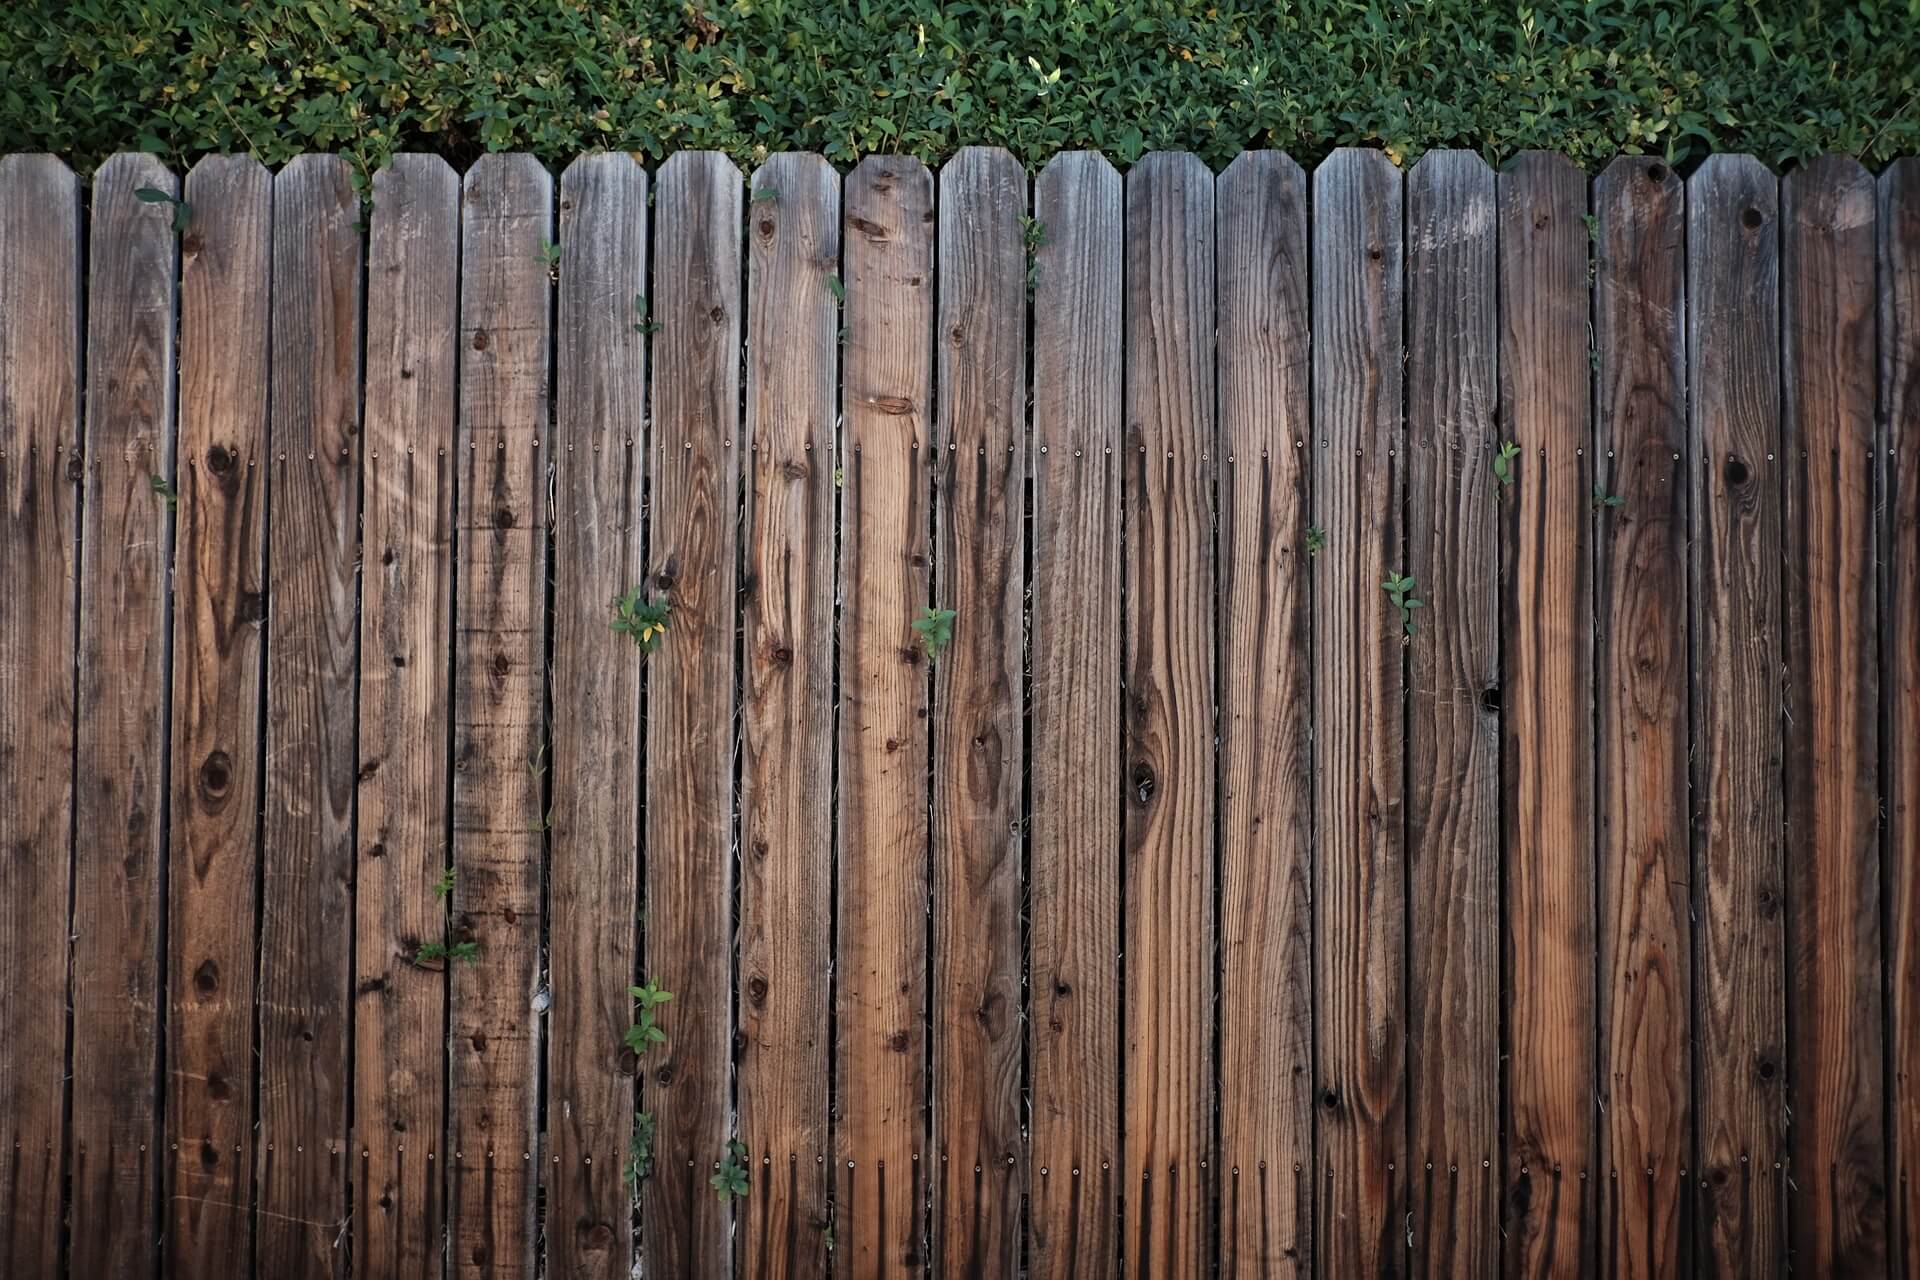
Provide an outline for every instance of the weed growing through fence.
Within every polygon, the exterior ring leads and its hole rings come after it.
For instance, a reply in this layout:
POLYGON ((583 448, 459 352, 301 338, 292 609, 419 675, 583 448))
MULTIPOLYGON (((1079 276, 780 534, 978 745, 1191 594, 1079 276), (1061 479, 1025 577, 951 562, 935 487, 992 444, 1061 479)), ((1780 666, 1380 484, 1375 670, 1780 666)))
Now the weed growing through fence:
POLYGON ((665 1033, 656 1024, 654 1011, 674 998, 672 992, 660 989, 657 979, 648 979, 643 986, 629 986, 629 994, 634 1002, 634 1023, 625 1031, 623 1039, 626 1046, 637 1058, 645 1055, 652 1045, 665 1042, 665 1033))
POLYGON ((149 186, 136 189, 135 198, 144 203, 163 203, 171 205, 173 209, 172 230, 177 234, 184 232, 190 224, 193 211, 192 207, 188 202, 161 189, 149 186))
POLYGON ((172 511, 177 509, 177 492, 173 485, 162 474, 154 473, 149 476, 151 490, 162 499, 167 510, 172 511))
POLYGON ((444 905, 449 899, 455 884, 455 870, 451 867, 446 867, 434 883, 433 888, 436 899, 444 905))
POLYGON ((1514 463, 1520 451, 1515 441, 1509 440, 1501 444, 1492 461, 1492 471, 1500 486, 1495 492, 1496 499, 1500 498, 1502 489, 1511 487, 1514 482, 1514 463))
POLYGON ((633 301, 633 306, 636 318, 632 326, 633 332, 645 335, 659 332, 661 326, 656 322, 649 319, 649 304, 644 294, 635 294, 633 301))
POLYGON ((1394 605, 1400 612, 1405 638, 1410 639, 1418 632, 1412 611, 1424 607, 1424 602, 1413 595, 1416 587, 1414 576, 1390 573, 1382 586, 1394 605))
POLYGON ((655 1121, 650 1112, 635 1112, 629 1143, 629 1153, 623 1169, 623 1180, 631 1197, 637 1197, 639 1181, 650 1172, 655 1132, 655 1121))
POLYGON ((844 306, 846 298, 846 291, 844 282, 836 271, 827 275, 826 282, 829 290, 838 305, 844 306))
POLYGON ((481 946, 477 941, 467 940, 449 943, 445 941, 430 941, 420 944, 415 954, 415 963, 423 967, 436 963, 444 963, 450 960, 463 962, 472 967, 477 966, 481 946))
POLYGON ((615 632, 629 636, 644 653, 652 653, 667 632, 671 607, 666 599, 643 599, 641 586, 635 586, 613 600, 614 618, 610 625, 615 632))
POLYGON ((755 189, 752 196, 752 202, 758 204, 778 202, 779 191, 777 187, 768 186, 755 189))
POLYGON ((557 282, 559 265, 562 254, 561 244, 548 240, 543 237, 540 242, 540 260, 547 269, 551 279, 557 282))
POLYGON ((1324 529, 1316 523, 1308 527, 1304 536, 1304 544, 1307 555, 1316 556, 1326 547, 1326 535, 1324 529))
POLYGON ((910 624, 929 660, 935 660, 951 641, 953 624, 957 615, 953 610, 928 607, 910 624))
POLYGON ((745 1162, 747 1151, 746 1145, 735 1138, 727 1142, 721 1159, 709 1182, 721 1200, 727 1200, 746 1197, 748 1191, 748 1177, 745 1162))
POLYGON ((1625 499, 1619 495, 1608 492, 1603 486, 1595 485, 1592 494, 1592 506, 1595 511, 1618 508, 1625 504, 1625 499))
POLYGON ((1045 244, 1045 226, 1036 218, 1029 216, 1022 216, 1021 220, 1025 248, 1028 259, 1027 287, 1030 298, 1038 283, 1038 271, 1037 250, 1045 244))

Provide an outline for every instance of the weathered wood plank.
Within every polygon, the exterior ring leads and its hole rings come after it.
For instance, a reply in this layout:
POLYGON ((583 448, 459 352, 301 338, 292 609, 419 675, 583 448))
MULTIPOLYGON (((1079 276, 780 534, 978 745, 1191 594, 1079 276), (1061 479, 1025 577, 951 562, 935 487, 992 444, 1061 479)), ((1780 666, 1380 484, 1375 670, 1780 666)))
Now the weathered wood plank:
POLYGON ((1687 183, 1689 454, 1693 457, 1691 598, 1694 647, 1693 698, 1697 1001, 1695 1092, 1699 1141, 1699 1261, 1710 1275, 1773 1275, 1786 1256, 1777 1167, 1783 1155, 1785 1003, 1781 922, 1780 463, 1778 200, 1775 177, 1754 158, 1723 155, 1706 160, 1687 183))
POLYGON ((1593 523, 1610 510, 1592 498, 1592 379, 1581 374, 1588 358, 1590 236, 1586 176, 1560 156, 1530 151, 1498 175, 1501 422, 1519 451, 1516 483, 1502 498, 1503 827, 1506 846, 1506 973, 1509 986, 1506 1186, 1506 1273, 1530 1277, 1592 1274, 1598 1224, 1594 1215, 1594 934, 1592 567, 1593 523))
POLYGON ((79 664, 74 827, 69 1267, 71 1275, 108 1278, 150 1274, 157 1262, 159 1241, 158 1099, 160 963, 167 739, 166 721, 175 400, 174 342, 177 248, 172 205, 142 202, 135 193, 145 187, 177 197, 179 182, 151 155, 122 154, 108 160, 94 176, 88 273, 85 477, 80 536, 79 664))
POLYGON ((1596 815, 1599 862, 1600 1142, 1594 1177, 1604 1180, 1601 1273, 1623 1277, 1678 1275, 1691 1257, 1682 1217, 1681 1171, 1690 1168, 1690 1012, 1688 748, 1687 491, 1683 315, 1684 204, 1682 183, 1662 161, 1621 157, 1596 182, 1597 489, 1604 510, 1596 541, 1596 815))
POLYGON ((81 215, 79 185, 67 165, 48 155, 0 157, 0 504, 0 601, 0 768, 9 798, 0 808, 0 989, 8 993, 0 1009, 0 1205, 0 1273, 29 1277, 57 1275, 61 1240, 66 1038, 67 979, 69 889, 73 850, 74 680, 78 517, 80 508, 81 215))
POLYGON ((1243 152, 1216 181, 1219 452, 1226 458, 1218 489, 1219 798, 1222 852, 1220 1038, 1220 1267, 1226 1275, 1310 1274, 1312 1129, 1311 800, 1311 625, 1307 593, 1310 363, 1307 177, 1284 153, 1243 152))
POLYGON ((924 1265, 922 1208, 926 1195, 926 917, 928 897, 928 684, 924 659, 910 625, 930 600, 928 561, 934 222, 932 178, 916 160, 869 156, 847 177, 844 190, 845 323, 840 564, 843 617, 840 636, 839 828, 834 1269, 841 1276, 883 1275, 924 1265))
POLYGON ((1876 405, 1876 191, 1872 177, 1854 160, 1823 156, 1794 171, 1782 182, 1782 301, 1786 455, 1787 903, 1790 1147, 1795 1192, 1788 1199, 1794 1269, 1824 1276, 1878 1276, 1886 1269, 1886 1195, 1880 954, 1879 702, 1872 446, 1876 405))
POLYGON ((739 1126, 755 1174, 740 1240, 744 1276, 822 1276, 827 1268, 830 1011, 819 997, 819 976, 830 971, 833 856, 833 766, 836 466, 834 449, 839 317, 829 280, 837 277, 840 260, 840 175, 819 155, 773 155, 753 174, 748 246, 747 466, 742 721, 739 1126))
POLYGON ((1407 758, 1409 1161, 1416 1270, 1430 1275, 1491 1275, 1499 1269, 1497 1198, 1492 1169, 1500 1153, 1500 819, 1498 513, 1528 469, 1522 456, 1506 461, 1508 484, 1495 472, 1497 379, 1495 176, 1478 154, 1438 150, 1423 157, 1408 176, 1408 568, 1426 605, 1410 649, 1407 758))
POLYGON ((458 1276, 519 1276, 533 1271, 537 1085, 541 1022, 532 1005, 540 979, 541 893, 549 761, 545 721, 549 507, 550 274, 544 247, 553 235, 551 176, 530 155, 488 155, 468 170, 463 183, 459 398, 456 456, 456 609, 453 667, 453 890, 448 942, 478 947, 471 964, 450 958, 450 1263, 458 1276))
POLYGON ((254 1110, 254 996, 262 781, 262 694, 266 572, 269 358, 273 239, 273 177, 249 156, 204 158, 189 174, 184 193, 195 214, 182 244, 170 828, 167 1078, 167 1268, 177 1274, 213 1274, 251 1256, 254 1110))
POLYGON ((357 817, 354 1037, 354 1252, 356 1272, 424 1280, 442 1273, 445 1243, 445 966, 418 961, 421 945, 444 939, 447 895, 440 885, 449 863, 450 632, 452 624, 454 462, 458 313, 459 178, 440 157, 402 154, 373 178, 367 305, 357 817))
POLYGON ((1399 1274, 1405 1269, 1406 1144, 1404 1083, 1405 973, 1404 830, 1402 804, 1405 675, 1402 619, 1381 587, 1388 574, 1403 572, 1402 186, 1400 174, 1381 153, 1342 148, 1321 164, 1313 180, 1313 395, 1315 424, 1311 486, 1314 519, 1326 541, 1311 570, 1315 665, 1314 714, 1316 1090, 1318 1097, 1314 1257, 1325 1274, 1399 1274))
POLYGON ((622 1043, 633 1010, 628 990, 636 970, 642 657, 631 638, 611 629, 612 601, 644 578, 642 479, 647 344, 635 299, 647 291, 647 174, 630 155, 613 151, 576 160, 560 177, 560 272, 556 354, 557 416, 553 442, 552 805, 548 967, 551 973, 547 1110, 549 1154, 545 1236, 548 1274, 625 1280, 633 1264, 630 1151, 635 1109, 634 1075, 642 1066, 622 1043))
POLYGON ((718 152, 681 152, 660 168, 656 198, 658 260, 672 268, 657 274, 653 302, 661 329, 654 341, 653 420, 650 472, 649 585, 673 607, 669 636, 648 663, 646 771, 646 951, 648 972, 677 997, 659 1017, 668 1037, 659 1060, 649 1062, 645 1101, 656 1118, 657 1173, 643 1185, 643 1249, 648 1270, 667 1276, 699 1269, 723 1274, 731 1265, 730 1207, 707 1183, 732 1134, 732 843, 738 551, 741 174, 718 152))
POLYGON ((1119 1263, 1119 891, 1113 851, 1120 845, 1120 806, 1114 797, 1120 764, 1120 478, 1116 460, 1123 411, 1121 326, 1082 324, 1084 315, 1117 315, 1123 304, 1123 193, 1120 175, 1097 152, 1071 152, 1052 159, 1036 182, 1035 213, 1043 237, 1034 255, 1030 695, 1031 1090, 1030 1275, 1047 1280, 1108 1277, 1119 1263))
POLYGON ((935 460, 935 600, 954 614, 951 643, 935 660, 932 787, 934 1120, 940 1162, 936 1185, 934 1265, 947 1275, 984 1276, 1016 1274, 1021 1256, 1020 1208, 1028 1176, 1024 1161, 1022 868, 1026 330, 1026 174, 1011 154, 999 148, 962 148, 941 170, 939 208, 938 418, 935 460))

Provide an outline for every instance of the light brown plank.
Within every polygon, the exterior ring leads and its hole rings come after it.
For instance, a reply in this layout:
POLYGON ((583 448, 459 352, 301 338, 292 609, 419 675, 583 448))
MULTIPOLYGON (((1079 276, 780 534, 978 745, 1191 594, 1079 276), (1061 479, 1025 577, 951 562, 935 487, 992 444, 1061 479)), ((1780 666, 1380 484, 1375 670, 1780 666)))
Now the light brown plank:
POLYGON ((1279 152, 1249 152, 1238 157, 1217 180, 1218 377, 1220 450, 1218 535, 1219 793, 1222 853, 1220 1038, 1220 1266, 1224 1275, 1310 1274, 1312 1163, 1311 666, 1307 579, 1310 378, 1309 279, 1306 174, 1279 152))
POLYGON ((742 720, 739 1112, 755 1183, 744 1206, 739 1240, 744 1276, 820 1276, 826 1273, 830 1010, 818 996, 818 976, 830 970, 833 855, 833 766, 836 464, 834 448, 839 316, 828 282, 840 264, 840 177, 822 157, 794 154, 772 156, 753 174, 748 237, 747 465, 742 720))
POLYGON ((136 199, 142 187, 178 195, 178 181, 151 155, 122 154, 109 159, 94 176, 88 273, 85 477, 81 525, 72 974, 70 1274, 107 1278, 150 1274, 159 1248, 158 1098, 161 898, 167 749, 166 695, 173 512, 152 479, 174 480, 176 238, 173 206, 136 199))
POLYGON ((1498 1268, 1498 1203, 1493 1166, 1500 1153, 1500 918, 1498 513, 1530 470, 1522 457, 1512 459, 1509 486, 1495 476, 1497 378, 1495 176, 1477 153, 1435 150, 1422 158, 1408 177, 1408 568, 1427 607, 1417 612, 1418 633, 1410 647, 1407 760, 1409 1157, 1416 1271, 1431 1275, 1492 1275, 1498 1268))
POLYGON ((1794 1270, 1834 1277, 1883 1275, 1887 1264, 1883 1019, 1880 959, 1879 700, 1872 447, 1876 404, 1876 189, 1870 174, 1851 158, 1820 157, 1786 176, 1781 194, 1784 445, 1786 453, 1787 901, 1790 1169, 1797 1191, 1788 1201, 1794 1270))
POLYGON ((1036 183, 1035 214, 1043 239, 1034 254, 1030 694, 1031 1140, 1030 1274, 1052 1280, 1109 1276, 1119 1262, 1119 884, 1120 806, 1114 788, 1120 761, 1120 475, 1117 460, 1123 410, 1121 325, 1083 325, 1081 315, 1117 315, 1123 304, 1123 193, 1120 175, 1097 152, 1069 152, 1051 159, 1036 183))
POLYGON ((0 988, 8 993, 0 1012, 0 1137, 0 1204, 0 1273, 31 1277, 57 1274, 61 1239, 66 1033, 63 1011, 67 1000, 67 936, 73 829, 74 667, 76 636, 76 538, 80 500, 81 217, 79 184, 64 163, 50 156, 0 157, 0 504, 0 601, 0 767, 10 798, 0 809, 0 988))
POLYGON ((401 155, 374 177, 368 255, 360 693, 359 697, 354 1032, 354 1257, 359 1272, 420 1280, 440 1275, 446 1246, 444 1060, 446 1041, 444 965, 416 963, 421 945, 444 936, 447 906, 438 887, 448 863, 449 701, 458 301, 459 177, 437 156, 401 155))
POLYGON ((273 238, 273 177, 250 157, 207 157, 189 173, 184 194, 196 212, 182 244, 179 417, 173 664, 169 900, 167 1137, 169 1158, 167 1268, 178 1274, 211 1274, 250 1256, 254 1112, 254 1004, 262 762, 262 692, 266 575, 269 355, 273 238))
POLYGON ((1314 1257, 1323 1274, 1392 1274, 1404 1265, 1407 1190, 1403 1083, 1405 1014, 1404 847, 1402 796, 1405 674, 1402 621, 1381 586, 1388 573, 1403 571, 1402 189, 1399 171, 1379 152, 1340 148, 1315 171, 1313 186, 1313 514, 1327 542, 1311 568, 1315 667, 1314 714, 1316 1090, 1318 1106, 1314 1257))
POLYGON ((531 155, 488 155, 468 170, 463 183, 459 398, 456 456, 456 569, 453 674, 453 895, 449 942, 478 944, 474 963, 450 962, 450 1265, 454 1276, 517 1277, 533 1270, 536 1112, 541 1020, 532 1008, 540 976, 541 889, 550 766, 543 706, 547 677, 546 612, 549 512, 550 277, 541 246, 553 236, 551 177, 531 155))
POLYGON ((1595 1177, 1604 1179, 1601 1273, 1620 1278, 1677 1275, 1686 1267, 1681 1172, 1690 1167, 1690 978, 1687 672, 1687 487, 1683 316, 1684 202, 1682 183, 1662 161, 1624 157, 1613 162, 1595 184, 1594 201, 1598 241, 1594 330, 1597 353, 1596 486, 1622 503, 1604 510, 1596 540, 1596 811, 1600 864, 1599 1023, 1600 1144, 1595 1177))
POLYGON ((844 190, 845 347, 843 351, 840 573, 843 613, 840 635, 839 820, 834 1269, 841 1276, 879 1276, 924 1265, 922 1216, 927 1184, 925 1095, 928 862, 928 680, 911 624, 930 600, 928 561, 934 222, 932 178, 917 160, 869 156, 847 177, 844 190))
POLYGON ((1693 733, 1698 1037, 1694 1078, 1700 1143, 1698 1244, 1709 1275, 1774 1275, 1786 1256, 1779 1173, 1784 1125, 1784 952, 1781 928, 1780 453, 1778 204, 1775 177, 1752 157, 1712 156, 1687 180, 1689 454, 1699 461, 1692 474, 1693 733))
POLYGON ((1026 391, 1026 173, 1005 149, 962 147, 941 169, 939 208, 938 418, 935 463, 935 596, 938 606, 955 612, 951 642, 935 661, 932 836, 934 911, 933 1047, 935 1144, 941 1158, 936 1189, 934 1265, 948 1275, 1013 1275, 1021 1259, 1020 1207, 1027 1179, 1022 1088, 1023 713, 1026 391))

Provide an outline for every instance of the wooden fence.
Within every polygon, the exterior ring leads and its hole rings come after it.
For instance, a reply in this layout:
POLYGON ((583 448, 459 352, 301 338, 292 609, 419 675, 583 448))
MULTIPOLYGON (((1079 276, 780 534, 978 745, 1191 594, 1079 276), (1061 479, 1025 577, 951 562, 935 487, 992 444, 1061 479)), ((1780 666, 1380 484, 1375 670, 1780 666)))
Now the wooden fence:
POLYGON ((1403 176, 1381 153, 1340 150, 1309 175, 1278 153, 1245 154, 1217 177, 1192 155, 1058 156, 1033 179, 1002 152, 973 149, 945 165, 774 155, 748 179, 717 155, 583 157, 555 180, 529 156, 397 159, 361 203, 344 159, 203 159, 182 183, 151 156, 117 155, 85 187, 50 157, 0 158, 0 1270, 6 1276, 653 1276, 1231 1276, 1920 1275, 1920 246, 1920 164, 1820 159, 1779 178, 1751 157, 1715 156, 1683 179, 1657 160, 1623 157, 1592 182, 1560 158, 1431 153, 1403 176), (610 625, 632 590, 672 611, 655 652, 610 625), (646 1034, 629 987, 649 979, 673 993, 646 1034))

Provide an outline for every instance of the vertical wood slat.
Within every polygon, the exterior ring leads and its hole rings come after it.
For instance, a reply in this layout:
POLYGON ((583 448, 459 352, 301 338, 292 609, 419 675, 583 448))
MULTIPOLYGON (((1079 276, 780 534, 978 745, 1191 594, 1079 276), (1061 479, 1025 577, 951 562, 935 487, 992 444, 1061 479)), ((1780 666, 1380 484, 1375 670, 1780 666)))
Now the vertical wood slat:
POLYGON ((1689 177, 1687 188, 1689 452, 1696 460, 1692 495, 1693 757, 1697 852, 1691 879, 1696 889, 1697 1060, 1693 1088, 1699 1109, 1700 1261, 1713 1275, 1771 1275, 1785 1258, 1784 1224, 1780 1220, 1785 1024, 1781 911, 1780 485, 1778 206, 1774 175, 1752 157, 1714 156, 1689 177))
POLYGON ((549 1274, 624 1279, 632 1269, 630 1158, 635 1106, 634 1075, 647 1065, 624 1048, 636 963, 643 656, 630 638, 611 629, 612 600, 644 580, 643 462, 647 340, 634 298, 646 293, 648 175, 630 155, 612 151, 575 160, 561 175, 559 209, 560 264, 553 461, 552 809, 548 960, 551 979, 546 1127, 550 1147, 544 1236, 549 1274))
POLYGON ((836 453, 834 448, 839 316, 832 289, 840 264, 840 179, 819 155, 771 156, 753 175, 748 235, 747 440, 742 728, 739 1108, 755 1184, 745 1204, 740 1246, 744 1276, 822 1276, 827 1268, 830 1016, 817 983, 832 966, 833 774, 836 453))
POLYGON ((1586 176, 1563 157, 1533 151, 1517 158, 1498 178, 1501 421, 1519 450, 1517 479, 1502 505, 1503 813, 1508 1041, 1506 1192, 1506 1272, 1526 1276, 1592 1274, 1596 1232, 1593 1134, 1595 1042, 1592 655, 1593 524, 1609 509, 1591 493, 1591 379, 1580 374, 1588 355, 1590 243, 1586 176))
POLYGON ((950 644, 935 660, 932 791, 934 1121, 939 1168, 936 1190, 934 1266, 953 1275, 1014 1274, 1021 1256, 1020 1207, 1026 1184, 1023 1083, 1022 817, 1025 764, 1023 737, 1027 258, 1022 223, 1027 210, 1026 171, 1002 149, 967 147, 946 163, 939 176, 938 405, 935 456, 935 604, 956 614, 950 644))
POLYGON ((50 156, 0 156, 0 547, 0 737, 0 765, 9 799, 0 808, 0 990, 0 1153, 0 1273, 24 1276, 57 1275, 61 1240, 69 893, 73 844, 74 659, 77 634, 75 582, 80 491, 81 220, 79 183, 67 165, 50 156))
POLYGON ((1213 954, 1216 802, 1213 757, 1215 680, 1213 526, 1215 477, 1213 179, 1206 166, 1190 153, 1154 153, 1142 158, 1127 176, 1127 197, 1125 518, 1124 807, 1123 971, 1129 978, 1123 1066, 1126 1256, 1143 1274, 1187 1273, 1203 1267, 1211 1249, 1215 958, 1213 954))
POLYGON ((1279 152, 1249 152, 1237 158, 1216 181, 1219 444, 1218 616, 1220 668, 1218 765, 1221 839, 1220 1174, 1223 1180, 1218 1245, 1223 1275, 1310 1269, 1312 1168, 1311 661, 1307 588, 1310 362, 1306 174, 1279 152))
POLYGON ((354 1016, 354 1257, 357 1272, 421 1279, 441 1274, 445 1243, 445 966, 420 960, 420 948, 445 936, 446 906, 439 884, 449 863, 450 644, 452 609, 460 180, 437 156, 401 155, 373 177, 366 325, 361 671, 359 701, 354 1016))
POLYGON ((269 351, 273 240, 273 176, 245 156, 203 158, 189 174, 184 193, 195 214, 182 243, 179 411, 172 706, 167 1071, 167 1268, 177 1274, 210 1274, 250 1255, 254 1117, 256 912, 262 782, 262 693, 266 589, 269 351))
POLYGON ((1404 655, 1402 622, 1381 587, 1388 573, 1403 571, 1402 198, 1400 172, 1380 153, 1342 148, 1319 166, 1313 186, 1313 510, 1326 541, 1312 568, 1314 635, 1315 974, 1317 1135, 1314 1258, 1324 1274, 1398 1273, 1405 1249, 1406 1165, 1403 1080, 1406 995, 1403 807, 1404 655))
POLYGON ((91 205, 86 354, 86 418, 81 532, 73 890, 69 1269, 74 1276, 125 1277, 152 1272, 159 1241, 157 1087, 167 733, 169 592, 173 513, 152 478, 173 484, 175 392, 174 345, 177 249, 172 205, 142 202, 134 193, 146 187, 177 197, 180 183, 151 155, 122 154, 109 159, 95 175, 91 205))
POLYGON ((1034 256, 1030 711, 1031 1113, 1031 1275, 1056 1280, 1109 1276, 1118 1264, 1120 942, 1118 860, 1120 808, 1112 789, 1120 757, 1120 472, 1116 461, 1123 409, 1121 326, 1080 324, 1081 315, 1117 315, 1122 305, 1123 201, 1121 176, 1096 152, 1071 152, 1050 161, 1036 182, 1035 213, 1042 237, 1034 256))
POLYGON ((1688 1260, 1679 1171, 1691 1168, 1688 750, 1687 497, 1684 344, 1684 199, 1680 180, 1661 161, 1624 157, 1613 162, 1596 182, 1596 486, 1622 503, 1604 511, 1596 544, 1596 816, 1599 847, 1599 1079, 1603 1109, 1595 1177, 1603 1180, 1601 1271, 1622 1277, 1679 1274, 1688 1260))
POLYGON ((1789 1060, 1790 1170, 1800 1191, 1788 1199, 1795 1268, 1832 1276, 1882 1275, 1886 1262, 1879 837, 1878 672, 1872 452, 1876 406, 1876 189, 1870 174, 1849 158, 1821 157, 1786 176, 1781 197, 1786 458, 1787 910, 1789 1060))
MULTIPOLYGON (((1407 177, 1408 241, 1407 569, 1427 607, 1416 613, 1407 711, 1408 1019, 1409 1172, 1417 1270, 1433 1275, 1488 1275, 1498 1271, 1498 1203, 1493 1166, 1500 1154, 1500 780, 1497 514, 1514 490, 1494 473, 1497 385, 1495 177, 1472 151, 1435 151, 1422 158, 1407 177)), ((1515 457, 1508 478, 1527 475, 1526 459, 1515 457)))
POLYGON ((870 156, 847 177, 844 189, 845 322, 840 563, 843 614, 840 633, 839 820, 834 1269, 841 1276, 886 1274, 923 1265, 922 1206, 926 1192, 926 916, 928 896, 928 690, 924 660, 909 624, 930 601, 929 541, 934 212, 931 176, 917 160, 870 156))
POLYGON ((718 152, 682 152, 660 169, 656 197, 656 260, 673 268, 656 276, 654 303, 661 328, 654 342, 649 583, 674 609, 668 638, 649 661, 646 770, 646 950, 649 972, 677 997, 660 1018, 668 1037, 661 1060, 648 1063, 645 1100, 656 1119, 657 1170, 643 1188, 643 1249, 649 1270, 665 1275, 701 1269, 723 1274, 730 1265, 730 1208, 707 1184, 731 1137, 733 808, 738 533, 741 174, 718 152))
POLYGON ((549 479, 550 277, 543 246, 553 236, 551 176, 531 156, 488 155, 468 170, 463 184, 459 404, 456 444, 456 544, 452 864, 455 870, 449 942, 478 945, 473 964, 445 961, 450 970, 449 1146, 451 1267, 454 1275, 523 1274, 533 1270, 536 1112, 541 1023, 532 1006, 540 978, 541 896, 549 759, 546 732, 549 479))

